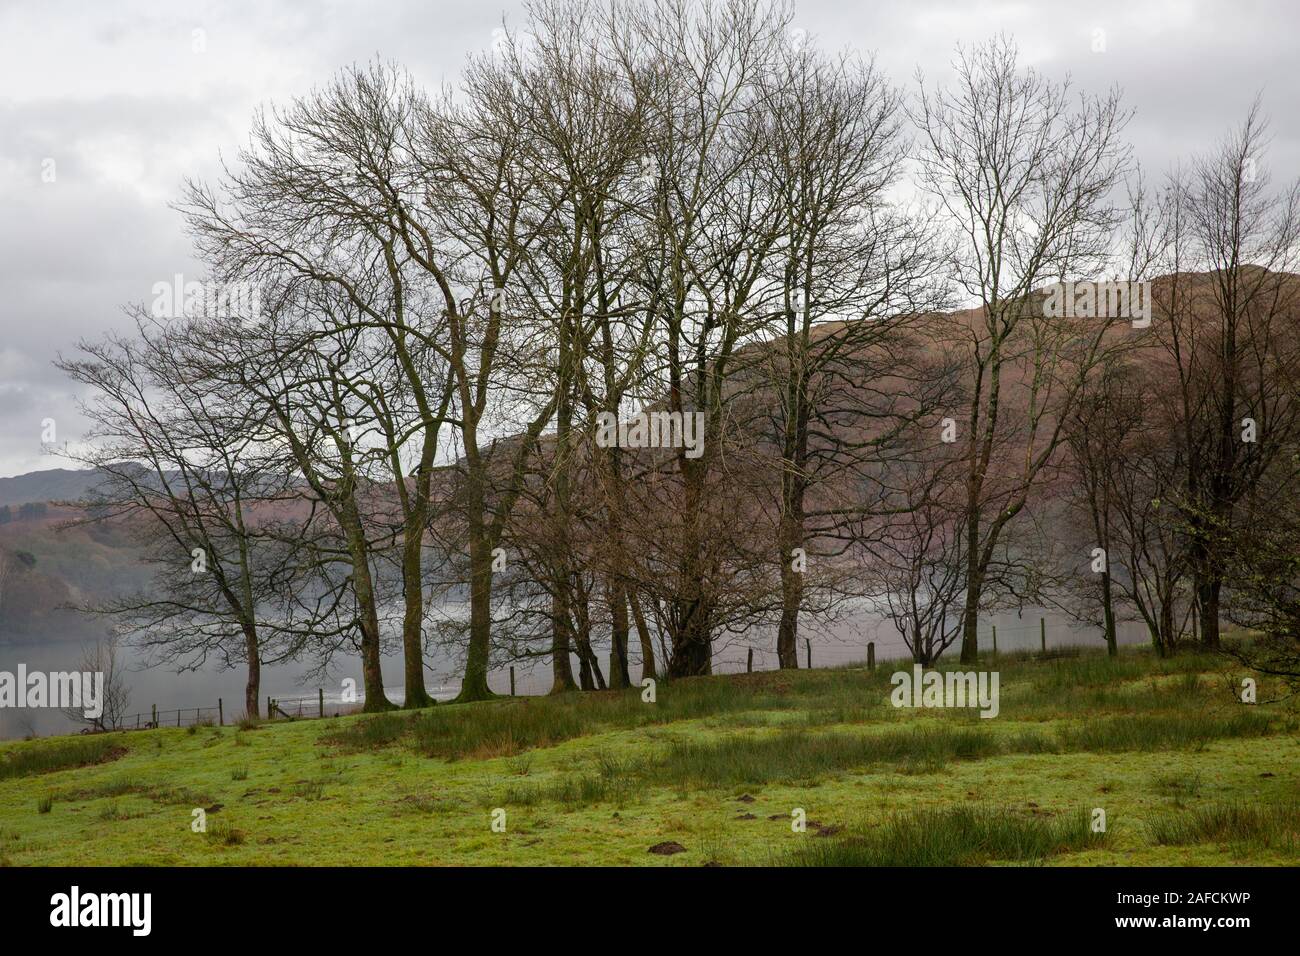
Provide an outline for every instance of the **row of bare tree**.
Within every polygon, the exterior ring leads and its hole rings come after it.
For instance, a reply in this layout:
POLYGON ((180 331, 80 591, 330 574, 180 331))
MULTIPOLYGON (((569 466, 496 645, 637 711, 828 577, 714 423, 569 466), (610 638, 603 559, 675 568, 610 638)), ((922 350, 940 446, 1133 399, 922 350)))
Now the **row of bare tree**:
POLYGON ((1254 110, 1237 135, 1149 196, 1131 162, 1119 93, 1087 97, 1020 65, 1006 38, 958 53, 953 84, 904 95, 868 60, 824 53, 790 30, 790 10, 752 0, 538 1, 523 32, 469 63, 458 86, 430 94, 396 65, 347 68, 329 86, 255 118, 250 141, 216 184, 189 183, 181 207, 214 285, 253 284, 258 307, 235 314, 198 303, 181 316, 135 309, 135 331, 89 344, 60 366, 93 390, 87 460, 109 475, 90 520, 131 520, 160 568, 155 588, 102 606, 166 663, 246 665, 248 713, 257 714, 260 665, 306 654, 324 666, 340 651, 361 654, 367 710, 386 709, 380 653, 401 641, 408 708, 430 704, 423 674, 430 649, 453 646, 464 658, 460 700, 487 698, 489 666, 509 657, 550 657, 555 690, 628 686, 635 639, 643 676, 708 674, 720 638, 771 626, 781 667, 795 667, 800 622, 866 599, 893 619, 917 660, 929 664, 960 638, 962 661, 976 660, 979 615, 1004 604, 1056 603, 1102 627, 1113 650, 1117 620, 1140 616, 1164 649, 1190 630, 1215 646, 1224 615, 1270 629, 1294 614, 1295 567, 1276 531, 1297 525, 1289 493, 1297 466, 1296 194, 1271 191, 1259 160, 1264 125, 1254 110), (1149 328, 1114 309, 1051 309, 1047 287, 1070 278, 1144 280, 1152 275, 1149 328), (622 441, 597 440, 609 415, 623 422, 622 441))

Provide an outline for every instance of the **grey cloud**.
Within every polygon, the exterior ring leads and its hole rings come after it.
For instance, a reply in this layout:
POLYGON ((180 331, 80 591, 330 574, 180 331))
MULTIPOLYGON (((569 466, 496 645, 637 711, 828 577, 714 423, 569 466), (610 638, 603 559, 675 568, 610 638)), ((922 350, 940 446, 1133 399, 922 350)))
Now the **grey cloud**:
MULTIPOLYGON (((264 100, 304 93, 343 66, 379 55, 400 62, 430 86, 454 78, 470 52, 488 49, 504 15, 513 27, 523 23, 522 3, 452 0, 349 4, 294 0, 274 5, 242 0, 217 6, 187 0, 165 5, 125 2, 89 6, 13 5, 0 9, 0 34, 24 38, 0 68, 0 476, 56 465, 39 447, 40 419, 56 417, 61 439, 77 439, 83 429, 71 385, 49 364, 59 353, 124 322, 121 306, 149 298, 151 285, 176 273, 198 274, 179 217, 165 205, 177 196, 182 175, 213 176, 220 153, 232 155, 244 140, 251 111, 264 100), (40 161, 49 156, 58 162, 58 183, 41 183, 40 161), (205 30, 206 51, 195 55, 190 47, 192 29, 205 30)), ((873 51, 895 82, 909 89, 918 66, 930 80, 943 81, 957 42, 976 42, 1002 30, 1014 36, 1039 69, 1058 77, 1070 72, 1080 90, 1099 91, 1117 83, 1137 113, 1128 131, 1137 156, 1156 178, 1175 160, 1208 148, 1240 119, 1257 90, 1275 121, 1268 165, 1280 181, 1300 164, 1300 128, 1288 108, 1300 95, 1300 77, 1293 68, 1293 27, 1300 16, 1286 3, 1104 1, 1086 4, 946 2, 804 0, 796 5, 795 24, 826 47, 873 51), (1106 52, 1091 51, 1095 29, 1106 29, 1106 52)))

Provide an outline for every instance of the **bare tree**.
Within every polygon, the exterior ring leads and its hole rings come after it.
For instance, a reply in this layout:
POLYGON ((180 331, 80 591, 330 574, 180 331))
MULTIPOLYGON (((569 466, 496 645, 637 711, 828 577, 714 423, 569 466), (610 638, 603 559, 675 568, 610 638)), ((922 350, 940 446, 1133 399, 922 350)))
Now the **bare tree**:
MULTIPOLYGON (((355 522, 350 548, 365 550, 367 539, 396 548, 402 584, 405 707, 422 707, 433 703, 424 686, 423 658, 426 558, 423 536, 431 515, 433 469, 452 410, 453 379, 448 369, 449 327, 445 312, 456 307, 451 290, 432 280, 407 247, 413 217, 425 194, 408 131, 423 98, 404 73, 383 64, 343 71, 329 87, 257 119, 250 147, 240 153, 238 168, 228 169, 218 190, 190 183, 183 208, 202 250, 227 274, 286 289, 286 301, 297 298, 299 327, 308 349, 314 337, 334 341, 318 350, 325 374, 355 376, 340 382, 337 410, 355 414, 366 423, 353 464, 368 475, 385 474, 391 494, 384 507, 370 513, 339 503, 337 517, 343 529, 355 522)), ((376 633, 365 638, 371 675, 366 700, 381 707, 376 633)), ((379 627, 370 597, 359 597, 366 630, 379 627)), ((378 554, 353 559, 356 585, 369 594, 360 566, 378 558, 378 554)))
POLYGON ((1188 533, 1201 640, 1210 647, 1218 646, 1223 586, 1229 569, 1216 543, 1234 527, 1236 510, 1300 434, 1300 409, 1288 387, 1300 356, 1296 341, 1300 287, 1292 276, 1300 251, 1300 181, 1275 192, 1263 162, 1268 125, 1256 100, 1242 124, 1212 154, 1171 175, 1164 211, 1163 264, 1171 276, 1157 301, 1162 315, 1155 331, 1166 354, 1161 368, 1177 386, 1160 395, 1164 414, 1182 447, 1183 490, 1171 504, 1179 508, 1188 533))
POLYGON ((94 675, 96 682, 102 678, 102 687, 97 716, 87 716, 85 708, 67 708, 63 713, 74 722, 84 724, 96 731, 106 731, 119 729, 129 706, 131 689, 126 682, 126 668, 120 657, 119 639, 116 635, 111 634, 84 647, 78 668, 82 673, 94 675))
POLYGON ((264 661, 295 652, 293 645, 274 649, 275 626, 264 623, 269 606, 275 605, 292 576, 293 529, 275 539, 267 532, 274 503, 296 496, 288 476, 262 448, 267 436, 266 410, 205 380, 186 362, 184 317, 172 326, 137 311, 135 335, 82 343, 80 357, 58 360, 58 368, 93 389, 93 399, 82 407, 93 428, 78 460, 97 469, 104 478, 88 498, 86 516, 72 523, 122 522, 132 531, 157 571, 147 590, 82 609, 116 618, 120 626, 161 662, 197 669, 215 655, 224 666, 243 665, 247 671, 245 707, 251 717, 259 714, 260 671, 264 661))
POLYGON ((807 583, 817 580, 803 569, 810 548, 818 568, 832 567, 852 536, 845 531, 872 511, 869 471, 934 399, 922 380, 907 381, 908 332, 917 315, 941 304, 939 243, 923 222, 893 210, 885 196, 899 178, 906 146, 901 134, 901 98, 872 64, 825 57, 809 45, 786 46, 773 69, 763 76, 767 149, 756 158, 779 208, 779 235, 769 258, 770 281, 779 291, 772 344, 751 350, 764 366, 752 379, 769 395, 774 409, 760 431, 778 452, 780 481, 775 540, 781 583, 781 608, 777 652, 781 668, 797 667, 797 627, 807 583))
POLYGON ((958 54, 954 89, 933 91, 922 82, 915 120, 921 132, 920 176, 958 237, 955 274, 959 287, 979 304, 973 313, 955 317, 947 338, 966 354, 966 416, 959 423, 966 452, 965 548, 967 564, 961 661, 976 661, 978 616, 991 566, 1008 525, 1021 513, 1064 439, 1063 426, 1090 373, 1117 344, 1111 327, 1127 319, 1050 316, 1037 290, 1045 283, 1100 269, 1107 260, 1117 217, 1108 196, 1126 169, 1128 150, 1119 137, 1128 116, 1115 93, 1073 103, 1068 83, 1055 84, 1033 70, 1020 70, 1013 42, 1001 37, 958 54))

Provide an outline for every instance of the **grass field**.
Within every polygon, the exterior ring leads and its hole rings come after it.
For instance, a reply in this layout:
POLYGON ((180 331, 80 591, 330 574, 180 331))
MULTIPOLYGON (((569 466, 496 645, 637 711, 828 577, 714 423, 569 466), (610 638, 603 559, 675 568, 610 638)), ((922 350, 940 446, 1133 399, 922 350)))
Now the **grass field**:
MULTIPOLYGON (((1238 702, 1239 678, 1220 658, 1188 655, 1165 660, 1128 648, 1117 662, 1089 650, 1044 660, 1006 657, 980 666, 1001 671, 1001 713, 983 720, 973 710, 897 709, 889 704, 889 674, 904 665, 714 677, 658 684, 656 703, 642 703, 641 690, 439 706, 427 711, 218 728, 169 729, 0 744, 0 863, 11 865, 411 865, 783 865, 971 865, 980 864, 1127 865, 1295 864, 1300 856, 1300 721, 1291 705, 1238 702), (206 833, 192 830, 195 808, 205 809, 206 833), (1105 810, 1105 833, 1092 827, 1095 809, 1105 810), (504 833, 491 828, 497 810, 504 810, 504 833), (791 826, 799 808, 807 822, 803 833, 791 826)), ((1279 690, 1261 682, 1260 701, 1279 690)))

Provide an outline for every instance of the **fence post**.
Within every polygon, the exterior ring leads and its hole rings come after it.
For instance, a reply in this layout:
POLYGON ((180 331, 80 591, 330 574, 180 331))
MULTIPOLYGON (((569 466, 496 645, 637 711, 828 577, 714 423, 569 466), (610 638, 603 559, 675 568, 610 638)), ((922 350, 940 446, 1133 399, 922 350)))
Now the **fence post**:
POLYGON ((810 640, 806 638, 805 640, 806 648, 807 668, 812 670, 812 657, 810 640))
POLYGON ((867 657, 868 669, 873 672, 875 668, 875 646, 874 642, 868 642, 867 649, 867 657))
POLYGON ((319 717, 323 718, 325 714, 324 709, 323 688, 318 688, 319 717))
POLYGON ((219 726, 224 726, 224 719, 223 702, 221 698, 218 699, 219 722, 219 726))
POLYGON ((268 720, 273 719, 273 700, 269 694, 267 697, 267 702, 266 715, 268 720))
POLYGON ((1041 650, 1045 655, 1046 649, 1046 642, 1045 619, 1044 617, 1040 617, 1040 638, 1041 650))
POLYGON ((181 711, 178 707, 177 712, 177 722, 176 726, 179 727, 181 726, 181 711))
POLYGON ((749 647, 747 655, 747 673, 752 673, 753 667, 753 648, 749 647))
POLYGON ((156 704, 151 705, 152 719, 151 721, 155 730, 158 726, 157 709, 156 704))
POLYGON ((996 662, 998 652, 997 645, 997 626, 992 624, 992 648, 993 658, 996 662))
POLYGON ((513 697, 516 693, 515 670, 514 666, 510 666, 509 670, 510 688, 510 696, 513 697))

